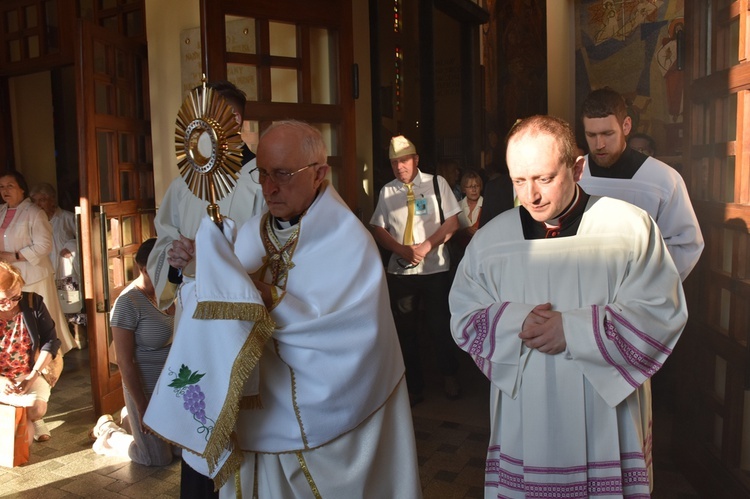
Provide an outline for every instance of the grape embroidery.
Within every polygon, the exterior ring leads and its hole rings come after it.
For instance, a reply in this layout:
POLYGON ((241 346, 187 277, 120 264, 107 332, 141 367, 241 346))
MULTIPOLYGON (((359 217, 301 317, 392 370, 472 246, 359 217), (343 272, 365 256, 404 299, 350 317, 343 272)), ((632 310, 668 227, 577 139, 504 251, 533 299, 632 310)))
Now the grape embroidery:
POLYGON ((169 375, 177 375, 168 386, 172 387, 177 397, 182 397, 184 409, 190 412, 196 422, 200 423, 197 430, 198 434, 204 434, 207 442, 216 422, 207 417, 205 411, 206 407, 205 400, 205 395, 198 383, 205 374, 190 370, 187 366, 182 364, 177 374, 169 368, 169 375))

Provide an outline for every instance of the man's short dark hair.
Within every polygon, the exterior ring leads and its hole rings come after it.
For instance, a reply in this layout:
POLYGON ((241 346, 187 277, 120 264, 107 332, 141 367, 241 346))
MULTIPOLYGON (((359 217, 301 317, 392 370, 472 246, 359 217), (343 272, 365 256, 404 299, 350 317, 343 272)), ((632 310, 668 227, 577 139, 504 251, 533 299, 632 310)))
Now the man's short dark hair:
POLYGON ((244 113, 246 101, 246 94, 235 85, 227 80, 220 80, 206 83, 206 86, 218 92, 223 98, 227 100, 230 105, 238 111, 240 115, 244 117, 244 113))
POLYGON ((581 108, 581 119, 586 118, 605 118, 610 115, 615 115, 619 123, 623 123, 627 115, 627 105, 624 98, 617 92, 608 86, 592 91, 583 102, 581 108))

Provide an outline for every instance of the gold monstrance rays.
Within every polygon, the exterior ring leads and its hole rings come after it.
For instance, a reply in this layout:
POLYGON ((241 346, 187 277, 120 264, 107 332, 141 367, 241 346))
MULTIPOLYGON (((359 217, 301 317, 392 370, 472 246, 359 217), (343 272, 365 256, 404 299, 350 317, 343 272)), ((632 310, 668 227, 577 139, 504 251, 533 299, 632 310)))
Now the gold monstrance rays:
POLYGON ((215 222, 220 223, 221 219, 216 202, 226 196, 235 187, 241 165, 242 153, 242 140, 232 107, 219 93, 205 86, 205 82, 189 93, 178 112, 175 133, 176 155, 180 172, 191 191, 200 198, 209 202, 209 214, 215 222))

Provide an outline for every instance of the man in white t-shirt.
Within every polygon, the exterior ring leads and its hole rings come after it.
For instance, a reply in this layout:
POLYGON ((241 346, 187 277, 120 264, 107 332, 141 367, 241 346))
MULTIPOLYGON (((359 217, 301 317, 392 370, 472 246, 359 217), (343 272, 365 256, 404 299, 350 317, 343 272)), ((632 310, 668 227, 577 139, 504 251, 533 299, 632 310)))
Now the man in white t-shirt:
POLYGON ((456 355, 457 351, 451 339, 449 325, 450 317, 447 298, 451 283, 449 251, 445 244, 459 227, 458 214, 461 210, 449 185, 442 177, 423 173, 418 169, 419 157, 413 143, 403 136, 392 137, 389 152, 389 157, 395 178, 381 189, 377 205, 370 221, 374 238, 381 247, 392 253, 386 270, 392 309, 406 366, 406 377, 412 405, 423 400, 424 380, 421 365, 418 341, 420 302, 424 305, 426 331, 434 341, 438 370, 442 376, 446 395, 451 399, 460 397, 460 387, 456 378, 458 366, 456 355))

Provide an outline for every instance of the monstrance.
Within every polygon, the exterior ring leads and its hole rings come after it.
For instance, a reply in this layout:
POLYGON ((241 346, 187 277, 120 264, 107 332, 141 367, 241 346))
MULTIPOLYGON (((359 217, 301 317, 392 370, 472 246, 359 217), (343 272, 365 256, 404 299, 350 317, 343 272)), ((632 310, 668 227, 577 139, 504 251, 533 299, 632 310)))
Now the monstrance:
POLYGON ((233 108, 217 91, 206 86, 205 77, 203 83, 189 93, 178 112, 175 133, 176 154, 180 172, 190 190, 198 197, 209 202, 207 209, 209 217, 220 227, 224 226, 217 202, 231 192, 236 184, 242 160, 242 140, 240 134, 240 126, 236 121, 233 108))

